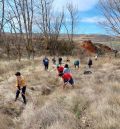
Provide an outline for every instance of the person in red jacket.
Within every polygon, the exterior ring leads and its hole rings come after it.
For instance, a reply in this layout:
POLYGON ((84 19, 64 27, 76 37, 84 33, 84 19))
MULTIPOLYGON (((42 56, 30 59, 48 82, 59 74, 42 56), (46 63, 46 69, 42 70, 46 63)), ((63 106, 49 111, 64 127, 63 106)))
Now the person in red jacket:
POLYGON ((63 73, 64 67, 62 66, 57 66, 58 74, 63 73))
POLYGON ((59 76, 62 77, 62 78, 64 82, 63 89, 65 89, 65 88, 68 83, 72 85, 73 89, 74 87, 74 81, 71 74, 69 73, 60 73, 59 76))

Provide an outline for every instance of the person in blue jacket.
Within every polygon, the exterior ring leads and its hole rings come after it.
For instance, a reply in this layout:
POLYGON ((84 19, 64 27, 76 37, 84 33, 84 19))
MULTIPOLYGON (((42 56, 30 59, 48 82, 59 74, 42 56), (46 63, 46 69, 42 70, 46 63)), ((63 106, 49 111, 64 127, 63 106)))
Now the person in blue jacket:
POLYGON ((71 73, 70 70, 69 66, 67 65, 69 64, 65 64, 64 68, 63 73, 71 73))
POLYGON ((46 56, 43 60, 43 65, 44 63, 45 70, 48 70, 49 66, 49 60, 46 56))

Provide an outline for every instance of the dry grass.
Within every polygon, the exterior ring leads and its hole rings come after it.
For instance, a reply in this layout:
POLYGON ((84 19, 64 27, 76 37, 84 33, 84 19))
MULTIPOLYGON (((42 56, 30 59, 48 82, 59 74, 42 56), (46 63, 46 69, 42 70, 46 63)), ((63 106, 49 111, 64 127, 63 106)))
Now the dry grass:
POLYGON ((10 119, 12 118, 8 116, 0 113, 1 118, 0 123, 0 129, 7 129, 14 128, 14 123, 12 119, 10 119))
POLYGON ((1 89, 0 96, 0 114, 2 117, 0 125, 1 125, 0 129, 13 129, 11 128, 18 129, 67 129, 65 128, 72 129, 119 129, 120 127, 120 83, 120 72, 119 68, 120 60, 118 59, 114 59, 104 58, 100 57, 98 61, 94 61, 94 65, 92 69, 92 74, 88 75, 84 75, 83 72, 85 69, 85 63, 82 64, 80 70, 75 70, 73 66, 73 57, 71 60, 70 67, 72 70, 73 76, 75 80, 75 89, 73 89, 68 85, 67 89, 63 91, 62 86, 61 88, 62 82, 56 75, 56 71, 52 70, 52 65, 47 73, 44 71, 42 65, 40 65, 40 58, 36 59, 34 65, 32 62, 25 60, 21 63, 14 61, 10 62, 12 63, 5 62, 1 64, 0 71, 2 80, 5 80, 6 73, 9 73, 9 77, 17 70, 21 70, 26 77, 28 84, 27 92, 28 104, 24 107, 21 102, 14 103, 6 103, 11 99, 10 97, 14 96, 14 89, 9 87, 10 84, 13 84, 14 79, 8 79, 8 82, 3 81, 0 85, 1 89), (47 95, 43 95, 41 94, 45 87, 50 87, 50 93, 47 95))

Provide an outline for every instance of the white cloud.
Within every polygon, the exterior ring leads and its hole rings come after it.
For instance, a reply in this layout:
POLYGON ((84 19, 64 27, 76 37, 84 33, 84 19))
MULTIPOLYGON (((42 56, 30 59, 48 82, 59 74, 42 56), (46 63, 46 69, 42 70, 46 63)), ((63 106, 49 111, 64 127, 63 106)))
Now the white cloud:
POLYGON ((87 17, 80 20, 80 22, 89 23, 95 23, 104 22, 105 20, 105 18, 103 17, 96 16, 92 17, 87 17))
POLYGON ((55 9, 55 10, 60 11, 64 8, 62 7, 66 8, 67 3, 71 3, 75 6, 76 6, 79 11, 86 11, 91 9, 97 4, 99 0, 55 0, 53 6, 55 9))

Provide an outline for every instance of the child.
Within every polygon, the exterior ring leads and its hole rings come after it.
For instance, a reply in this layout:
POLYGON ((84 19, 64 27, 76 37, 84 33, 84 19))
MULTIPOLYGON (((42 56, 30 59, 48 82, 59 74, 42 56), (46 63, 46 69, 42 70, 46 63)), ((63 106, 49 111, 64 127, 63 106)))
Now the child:
POLYGON ((70 63, 70 61, 69 57, 67 57, 66 62, 70 63))
POLYGON ((25 105, 26 103, 26 99, 25 95, 26 89, 26 83, 24 77, 23 79, 23 75, 22 77, 20 72, 16 72, 15 75, 17 79, 16 82, 16 86, 17 88, 15 102, 19 96, 21 90, 22 93, 21 94, 25 105))
POLYGON ((96 61, 98 59, 98 55, 96 55, 95 58, 96 61))
POLYGON ((51 59, 53 60, 52 61, 54 65, 56 64, 56 60, 55 57, 51 59))
POLYGON ((91 67, 93 63, 92 64, 92 60, 93 59, 89 58, 88 63, 88 67, 91 68, 91 67))
POLYGON ((49 60, 46 56, 43 60, 43 65, 44 63, 45 70, 48 70, 49 64, 49 60))
POLYGON ((72 85, 73 89, 74 87, 74 81, 71 74, 69 73, 60 73, 59 76, 62 77, 62 78, 64 82, 63 89, 65 89, 65 88, 68 83, 72 85))
POLYGON ((68 64, 65 64, 64 68, 63 73, 70 73, 70 70, 68 64))
POLYGON ((62 63, 62 57, 59 57, 58 60, 59 65, 63 64, 62 63))
POLYGON ((77 59, 74 63, 75 69, 77 66, 79 70, 80 61, 78 60, 77 59))
POLYGON ((63 66, 59 66, 58 64, 57 68, 58 74, 63 73, 64 67, 63 66))

